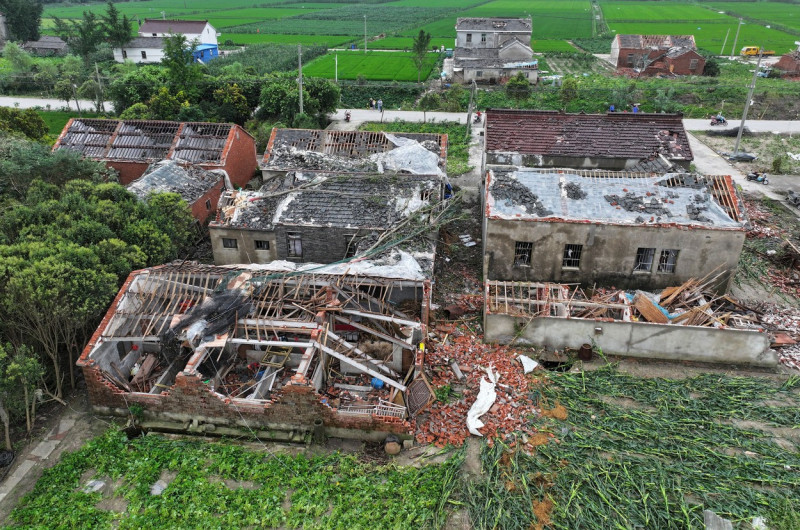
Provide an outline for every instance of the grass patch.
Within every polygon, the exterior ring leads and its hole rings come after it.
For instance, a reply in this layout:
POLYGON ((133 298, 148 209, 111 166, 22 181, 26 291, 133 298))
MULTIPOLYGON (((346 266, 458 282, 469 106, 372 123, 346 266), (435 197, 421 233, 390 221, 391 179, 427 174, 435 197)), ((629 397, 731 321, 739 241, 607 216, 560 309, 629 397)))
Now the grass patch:
POLYGON ((46 528, 255 528, 441 528, 446 517, 447 502, 456 483, 455 474, 463 457, 458 453, 443 464, 416 468, 361 463, 356 456, 337 454, 322 456, 292 456, 248 449, 228 443, 197 440, 169 440, 155 435, 128 441, 122 433, 111 430, 74 453, 65 454, 56 466, 46 469, 34 489, 13 511, 11 519, 20 526, 46 528), (121 485, 112 493, 84 493, 80 490, 90 479, 105 477, 107 484, 121 478, 121 485), (162 495, 153 497, 148 491, 163 473, 173 478, 162 495), (107 511, 100 507, 122 498, 128 503, 122 512, 107 511))
POLYGON ((569 411, 566 420, 547 419, 540 429, 554 434, 558 441, 538 446, 536 456, 509 452, 500 444, 484 449, 482 459, 488 479, 464 485, 472 522, 476 528, 525 529, 546 527, 560 529, 591 528, 703 528, 702 510, 709 509, 737 524, 759 515, 767 517, 769 528, 797 528, 777 524, 796 520, 800 509, 800 453, 782 448, 768 430, 774 427, 789 431, 800 423, 800 379, 796 375, 783 384, 765 379, 708 374, 681 380, 635 378, 608 366, 596 371, 581 373, 553 373, 542 390, 543 408, 559 402, 569 411), (742 423, 764 425, 764 429, 735 426, 742 423))
MULTIPOLYGON (((369 52, 365 54, 360 50, 338 53, 338 79, 356 80, 361 76, 368 80, 411 81, 417 82, 417 68, 413 61, 411 53, 399 52, 369 52)), ((304 66, 304 74, 313 77, 334 78, 336 69, 336 54, 329 53, 304 66)), ((426 80, 440 55, 431 52, 426 58, 421 75, 422 80, 426 80)))
POLYGON ((230 40, 236 45, 247 45, 260 43, 316 45, 329 47, 342 46, 348 42, 348 37, 337 35, 290 35, 274 34, 252 33, 232 33, 222 32, 222 36, 218 38, 220 43, 230 40))
MULTIPOLYGON (((69 119, 78 117, 77 111, 37 111, 47 125, 48 129, 48 134, 57 138, 59 136, 69 119)), ((100 116, 95 113, 83 112, 81 117, 88 118, 94 118, 100 116)))
POLYGON ((435 122, 421 123, 396 120, 395 121, 382 123, 371 122, 363 123, 359 130, 375 131, 448 134, 447 159, 447 173, 450 178, 470 171, 468 144, 466 140, 466 125, 450 122, 435 122))
POLYGON ((535 52, 579 52, 576 48, 570 44, 565 40, 555 40, 551 39, 549 40, 546 39, 542 40, 535 40, 531 42, 531 46, 535 52))
MULTIPOLYGON (((368 43, 368 49, 374 49, 403 50, 411 50, 413 46, 413 37, 389 37, 368 43)), ((438 47, 453 48, 454 44, 454 38, 431 38, 431 47, 438 47)), ((363 48, 363 39, 361 45, 363 48)))

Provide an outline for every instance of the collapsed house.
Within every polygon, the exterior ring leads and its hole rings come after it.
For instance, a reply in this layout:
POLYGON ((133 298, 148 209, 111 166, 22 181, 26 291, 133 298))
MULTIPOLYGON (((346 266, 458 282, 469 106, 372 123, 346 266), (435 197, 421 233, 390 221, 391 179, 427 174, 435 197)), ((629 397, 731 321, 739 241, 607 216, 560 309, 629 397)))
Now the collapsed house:
POLYGON ((463 83, 478 82, 501 83, 521 72, 532 85, 538 81, 538 60, 534 58, 531 46, 531 33, 532 23, 530 18, 458 18, 456 24, 456 42, 453 57, 445 59, 443 69, 448 79, 463 83))
POLYGON ((382 439, 388 433, 411 435, 409 419, 433 399, 421 372, 424 350, 417 345, 425 338, 430 301, 430 283, 423 269, 410 255, 394 250, 377 259, 356 264, 299 266, 289 263, 223 267, 182 262, 133 272, 127 279, 78 361, 84 373, 92 406, 101 412, 129 416, 131 406, 142 407, 142 426, 155 429, 300 440, 312 433, 343 437, 382 439))
POLYGON ((731 178, 727 176, 703 176, 682 173, 659 176, 599 171, 541 170, 526 168, 490 168, 486 176, 483 236, 484 276, 487 280, 552 282, 648 290, 664 288, 696 278, 714 276, 712 286, 718 293, 726 292, 737 268, 745 237, 746 214, 731 178))
POLYGON ((485 121, 484 165, 503 165, 554 168, 595 169, 665 173, 674 167, 687 169, 693 158, 681 114, 620 113, 592 114, 570 114, 554 111, 487 109, 485 121))
POLYGON ((151 165, 142 176, 128 185, 127 189, 133 193, 141 200, 146 200, 151 193, 176 193, 188 204, 191 210, 193 217, 201 223, 205 223, 209 218, 215 215, 218 202, 223 189, 233 189, 227 175, 223 170, 208 171, 198 166, 190 164, 182 164, 173 160, 164 160, 151 165))
POLYGON ((234 186, 244 187, 254 175, 257 165, 255 139, 238 125, 226 123, 179 122, 147 120, 114 120, 73 118, 66 124, 52 150, 66 149, 79 152, 86 157, 103 162, 118 171, 120 183, 126 185, 140 177, 152 163, 167 159, 195 164, 207 170, 225 170, 234 186))
POLYGON ((706 61, 704 57, 698 53, 696 43, 693 35, 649 35, 617 34, 612 41, 611 48, 610 61, 618 73, 641 76, 670 75, 702 75, 706 61))
MULTIPOLYGON (((330 263, 359 256, 418 230, 422 233, 429 232, 436 214, 444 205, 442 201, 445 185, 444 177, 436 175, 331 173, 298 171, 289 173, 283 178, 277 178, 257 191, 236 191, 224 193, 220 200, 217 219, 209 224, 209 231, 215 263, 220 264, 247 263, 268 263, 275 260, 298 262, 330 263)), ((418 249, 417 258, 433 261, 433 241, 418 249)))
POLYGON ((317 171, 335 171, 349 173, 380 173, 385 171, 397 171, 422 174, 439 174, 445 171, 447 155, 447 134, 391 132, 349 131, 273 128, 266 150, 260 165, 264 180, 284 176, 287 172, 296 170, 317 171), (431 167, 431 157, 430 153, 436 155, 435 164, 431 167))
POLYGON ((780 70, 782 74, 789 76, 796 76, 800 75, 800 45, 799 43, 797 49, 781 56, 779 60, 773 65, 773 68, 780 70))
POLYGON ((559 351, 599 348, 604 354, 644 358, 775 367, 778 363, 778 355, 770 347, 770 339, 756 313, 730 297, 715 293, 708 279, 702 281, 692 279, 655 293, 609 289, 595 289, 585 291, 576 286, 543 282, 519 282, 487 281, 485 285, 485 307, 484 320, 485 340, 493 343, 533 345, 559 351))

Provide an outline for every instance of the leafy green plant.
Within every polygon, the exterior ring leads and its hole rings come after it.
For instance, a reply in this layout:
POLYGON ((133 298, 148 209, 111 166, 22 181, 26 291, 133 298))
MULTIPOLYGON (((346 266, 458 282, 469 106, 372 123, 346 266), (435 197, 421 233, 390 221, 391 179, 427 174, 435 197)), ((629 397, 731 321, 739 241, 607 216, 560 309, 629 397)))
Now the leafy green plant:
POLYGON ((437 400, 442 402, 447 403, 450 399, 453 396, 454 392, 451 386, 448 384, 436 388, 434 392, 437 400))

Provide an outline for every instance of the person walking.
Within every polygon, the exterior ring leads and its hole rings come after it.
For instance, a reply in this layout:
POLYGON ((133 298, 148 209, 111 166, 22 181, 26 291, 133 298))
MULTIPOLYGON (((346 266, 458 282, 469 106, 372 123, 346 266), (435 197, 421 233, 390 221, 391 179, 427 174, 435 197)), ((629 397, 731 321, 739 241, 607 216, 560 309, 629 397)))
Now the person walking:
POLYGON ((377 103, 377 105, 378 111, 382 112, 383 110, 383 104, 382 99, 379 99, 377 103))

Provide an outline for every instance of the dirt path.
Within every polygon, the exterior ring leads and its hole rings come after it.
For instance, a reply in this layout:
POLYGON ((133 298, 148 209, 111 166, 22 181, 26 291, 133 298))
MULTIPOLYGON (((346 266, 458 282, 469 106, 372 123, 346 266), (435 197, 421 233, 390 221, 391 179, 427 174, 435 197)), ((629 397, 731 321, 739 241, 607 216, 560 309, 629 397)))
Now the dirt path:
POLYGON ((67 406, 56 410, 47 421, 43 430, 46 434, 39 439, 34 439, 24 448, 18 452, 11 469, 0 487, 0 521, 6 521, 21 497, 31 491, 40 477, 43 470, 56 464, 64 451, 75 451, 90 439, 102 433, 111 424, 106 420, 93 415, 89 408, 86 390, 77 390, 67 402, 67 406))

